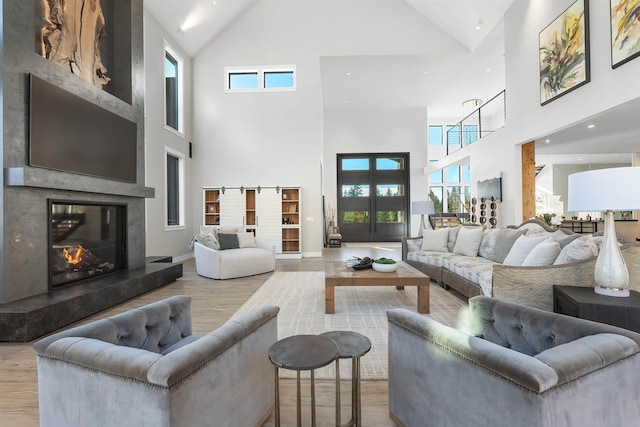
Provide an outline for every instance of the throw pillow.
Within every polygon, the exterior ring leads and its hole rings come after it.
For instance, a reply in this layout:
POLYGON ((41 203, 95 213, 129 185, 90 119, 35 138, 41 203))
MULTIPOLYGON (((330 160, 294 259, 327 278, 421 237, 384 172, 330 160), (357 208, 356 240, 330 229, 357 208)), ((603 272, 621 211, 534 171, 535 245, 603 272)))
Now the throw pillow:
POLYGON ((220 250, 235 249, 239 248, 238 235, 236 234, 218 233, 217 237, 220 244, 220 250))
POLYGON ((200 234, 201 234, 205 235, 210 233, 214 235, 216 234, 217 228, 214 226, 209 226, 201 225, 200 228, 200 234))
POLYGON ((499 228, 494 229, 486 229, 483 233, 482 239, 478 254, 479 256, 490 260, 493 255, 498 236, 499 228))
POLYGON ((520 236, 525 234, 527 230, 525 229, 516 229, 504 228, 500 230, 496 240, 492 257, 488 258, 494 262, 503 263, 511 248, 515 242, 520 236))
POLYGON ((196 241, 201 244, 212 249, 219 250, 220 248, 219 244, 217 240, 213 234, 209 233, 202 233, 194 236, 189 246, 190 249, 193 249, 193 242, 196 241))
POLYGON ((457 237, 453 252, 460 255, 476 257, 478 254, 479 247, 482 239, 483 231, 483 227, 460 227, 457 237))
POLYGON ((524 260, 521 266, 545 266, 552 265, 559 254, 561 250, 560 244, 552 238, 548 238, 534 247, 524 260))
POLYGON ((254 247, 256 247, 255 237, 254 237, 253 233, 247 232, 245 233, 237 233, 239 248, 254 247))
POLYGON ((423 238, 421 248, 421 250, 426 251, 449 252, 447 244, 448 242, 449 228, 443 228, 434 230, 424 229, 423 232, 423 238))
POLYGON ((522 235, 515 241, 508 254, 505 258, 503 262, 504 265, 518 266, 522 265, 524 261, 531 251, 539 244, 546 240, 547 236, 534 235, 530 236, 522 235))
POLYGON ((565 264, 588 259, 592 257, 597 256, 598 252, 597 246, 593 238, 589 233, 576 239, 562 249, 555 261, 553 265, 565 264))
POLYGON ((453 251, 459 231, 462 227, 458 225, 459 226, 449 228, 448 242, 447 245, 449 252, 453 252, 453 251))

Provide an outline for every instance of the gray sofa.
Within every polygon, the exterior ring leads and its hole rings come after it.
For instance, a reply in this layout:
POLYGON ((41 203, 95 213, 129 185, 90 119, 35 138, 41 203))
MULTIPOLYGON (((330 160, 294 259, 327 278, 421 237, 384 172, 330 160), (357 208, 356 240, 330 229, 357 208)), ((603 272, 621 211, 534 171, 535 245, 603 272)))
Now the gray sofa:
POLYGON ((640 334, 611 326, 499 301, 489 297, 477 296, 469 300, 471 323, 470 334, 440 324, 430 318, 405 309, 394 309, 387 312, 389 340, 389 409, 391 418, 400 426, 415 427, 429 426, 556 427, 622 426, 637 425, 640 413, 640 334))
POLYGON ((185 427, 210 425, 234 427, 262 425, 272 410, 275 401, 273 369, 268 360, 268 349, 277 339, 277 315, 279 308, 275 306, 264 306, 234 319, 207 335, 197 338, 191 334, 191 297, 175 296, 161 301, 52 335, 35 343, 34 348, 37 353, 40 425, 56 427, 78 426, 185 427))
MULTIPOLYGON (((492 296, 499 299, 546 310, 553 311, 553 284, 573 286, 594 286, 594 272, 598 249, 594 245, 600 242, 601 237, 594 237, 593 242, 584 242, 591 235, 580 235, 561 228, 553 228, 538 220, 529 220, 516 227, 512 226, 499 229, 485 229, 476 254, 472 256, 455 253, 454 249, 461 226, 450 229, 447 245, 438 251, 430 250, 423 250, 423 238, 402 238, 402 260, 426 274, 446 288, 452 288, 468 298, 478 295, 492 296), (506 265, 504 261, 521 235, 528 237, 546 237, 557 242, 561 250, 559 257, 566 251, 576 248, 574 255, 578 260, 564 255, 565 263, 548 265, 506 265), (584 254, 589 244, 596 249, 593 254, 580 258, 576 253, 584 254)), ((631 289, 640 291, 640 244, 633 242, 620 247, 628 269, 631 289)))

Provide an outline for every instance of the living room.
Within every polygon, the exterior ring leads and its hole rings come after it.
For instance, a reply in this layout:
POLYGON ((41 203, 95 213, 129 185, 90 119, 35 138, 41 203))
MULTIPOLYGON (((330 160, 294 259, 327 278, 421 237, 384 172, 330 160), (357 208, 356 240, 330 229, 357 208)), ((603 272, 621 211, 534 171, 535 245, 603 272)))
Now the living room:
MULTIPOLYGON (((130 239, 135 240, 136 262, 142 262, 144 256, 172 256, 174 260, 192 262, 188 244, 203 222, 203 187, 294 186, 303 188, 301 255, 311 264, 323 260, 325 205, 338 206, 336 154, 343 153, 406 152, 411 154, 410 199, 423 200, 428 192, 427 174, 454 164, 470 164, 473 182, 494 177, 498 170, 502 175, 504 201, 497 207, 501 225, 518 224, 524 219, 522 209, 521 144, 545 139, 558 132, 582 126, 619 108, 638 110, 640 87, 635 84, 640 67, 638 59, 612 69, 608 1, 590 1, 590 28, 591 82, 541 107, 540 103, 538 51, 540 31, 574 1, 510 1, 503 18, 487 33, 504 28, 503 84, 468 96, 487 99, 505 88, 507 94, 506 127, 433 165, 428 165, 427 124, 456 122, 462 118, 454 113, 434 113, 424 105, 379 105, 329 97, 349 87, 328 88, 324 86, 328 71, 373 67, 378 63, 421 56, 427 63, 441 55, 477 58, 495 50, 492 37, 472 49, 449 37, 413 9, 420 1, 376 1, 365 8, 361 2, 299 2, 263 0, 246 3, 234 22, 210 40, 200 40, 201 45, 192 51, 180 45, 182 34, 173 28, 164 28, 145 6, 144 29, 133 33, 145 40, 133 69, 133 105, 126 106, 64 76, 63 70, 51 71, 30 49, 18 48, 27 65, 3 62, 3 97, 21 105, 25 93, 11 93, 17 76, 37 70, 71 90, 98 100, 141 124, 144 115, 144 139, 139 135, 140 152, 137 184, 112 186, 90 179, 89 192, 125 193, 136 199, 134 215, 139 222, 130 239), (295 65, 296 91, 228 93, 224 85, 228 68, 295 65), (182 123, 177 133, 165 127, 165 87, 163 63, 167 46, 182 59, 182 123), (181 207, 178 224, 167 225, 165 192, 167 152, 183 158, 181 207), (359 66, 351 62, 360 57, 359 66)), ((18 245, 22 230, 29 229, 32 217, 8 206, 23 195, 5 177, 3 251, 4 255, 18 245), (7 222, 20 226, 6 229, 7 222)), ((3 46, 15 42, 11 19, 24 5, 20 2, 4 0, 3 46)), ((5 169, 13 171, 26 165, 26 142, 19 151, 3 142, 5 169)), ((24 118, 15 122, 5 106, 4 141, 19 139, 26 126, 24 118), (22 131, 14 130, 11 123, 22 123, 22 131)), ((3 281, 15 281, 27 264, 7 258, 3 263, 3 281)), ((625 151, 631 157, 640 147, 635 129, 616 129, 626 141, 625 151)), ((66 182, 52 186, 75 192, 87 190, 66 182)), ((415 216, 410 219, 409 235, 417 235, 419 222, 415 216)), ((24 359, 35 357, 30 347, 19 350, 24 359)), ((623 139, 605 134, 600 144, 611 148, 609 139, 623 139)), ((29 196, 28 204, 40 204, 43 195, 29 196)), ((286 261, 287 268, 296 269, 296 261, 286 261)), ((12 299, 2 287, 3 302, 12 299)), ((640 236, 637 226, 627 235, 640 236)), ((68 176, 56 176, 53 181, 65 181, 68 176)), ((590 148, 595 155, 601 148, 590 148)), ((220 317, 234 313, 236 307, 220 317)), ((454 80, 442 85, 456 85, 454 80)))

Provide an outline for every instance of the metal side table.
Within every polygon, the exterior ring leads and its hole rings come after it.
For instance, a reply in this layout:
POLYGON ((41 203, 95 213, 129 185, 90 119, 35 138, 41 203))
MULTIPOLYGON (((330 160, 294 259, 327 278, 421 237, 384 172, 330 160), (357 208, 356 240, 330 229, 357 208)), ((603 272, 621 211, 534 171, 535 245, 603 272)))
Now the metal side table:
POLYGON ((360 358, 371 350, 371 343, 368 338, 359 333, 351 331, 333 331, 320 334, 320 336, 329 338, 337 344, 340 353, 338 358, 352 358, 352 413, 351 420, 347 423, 347 427, 358 427, 362 426, 361 406, 361 388, 360 365, 360 358))
POLYGON ((302 426, 301 402, 300 371, 310 370, 311 384, 311 412, 312 426, 316 427, 315 381, 314 370, 336 361, 336 427, 340 422, 340 392, 339 367, 338 358, 340 354, 337 344, 329 338, 315 335, 294 335, 276 342, 269 348, 268 356, 275 369, 275 426, 280 427, 279 368, 297 371, 297 426, 302 426))

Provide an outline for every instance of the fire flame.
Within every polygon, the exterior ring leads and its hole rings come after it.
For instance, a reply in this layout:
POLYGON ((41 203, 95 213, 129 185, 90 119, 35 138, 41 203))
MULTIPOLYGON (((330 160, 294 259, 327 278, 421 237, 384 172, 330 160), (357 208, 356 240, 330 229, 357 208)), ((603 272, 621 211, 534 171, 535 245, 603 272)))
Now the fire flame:
POLYGON ((82 261, 82 254, 84 250, 84 248, 80 245, 76 245, 73 249, 72 251, 68 251, 65 247, 63 250, 63 253, 68 263, 75 265, 82 261), (73 250, 76 252, 72 255, 73 250))

